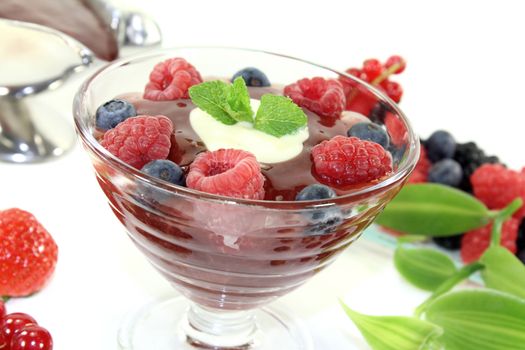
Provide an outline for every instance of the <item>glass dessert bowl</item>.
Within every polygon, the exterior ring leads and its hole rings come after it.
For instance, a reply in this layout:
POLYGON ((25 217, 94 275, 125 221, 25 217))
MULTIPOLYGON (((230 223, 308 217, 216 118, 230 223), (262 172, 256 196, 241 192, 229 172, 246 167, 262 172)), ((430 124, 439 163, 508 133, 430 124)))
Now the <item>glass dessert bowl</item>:
MULTIPOLYGON (((119 346, 124 349, 168 349, 311 349, 308 335, 298 321, 277 306, 268 306, 271 302, 297 288, 328 265, 357 238, 397 193, 414 167, 419 155, 419 143, 403 114, 393 102, 372 87, 351 76, 295 58, 253 50, 216 48, 180 48, 156 52, 118 61, 103 68, 85 83, 76 96, 74 109, 77 132, 94 166, 98 182, 108 199, 113 212, 126 228, 129 236, 150 262, 185 298, 176 298, 149 305, 126 322, 119 335, 119 346), (189 179, 192 165, 201 154, 211 151, 201 138, 202 130, 197 128, 192 114, 198 104, 187 98, 165 101, 152 101, 144 98, 142 93, 154 66, 175 57, 181 57, 198 69, 205 82, 218 78, 228 82, 235 73, 246 66, 255 66, 265 73, 273 84, 247 84, 250 97, 257 100, 265 93, 283 95, 283 87, 305 77, 321 77, 338 81, 337 86, 358 108, 326 117, 318 106, 303 108, 307 133, 298 150, 288 158, 261 162, 257 153, 264 185, 259 197, 231 196, 198 190, 191 186, 195 181, 189 179), (116 97, 129 101, 140 115, 166 115, 172 122, 168 159, 178 164, 187 177, 188 187, 161 180, 127 163, 100 144, 105 136, 98 126, 97 108, 116 97), (391 136, 385 151, 391 161, 391 170, 374 180, 349 186, 334 185, 334 195, 322 197, 297 197, 303 189, 324 179, 316 173, 310 150, 323 141, 345 133, 352 125, 367 119, 355 111, 363 112, 391 136)), ((211 135, 222 133, 218 125, 211 135)))

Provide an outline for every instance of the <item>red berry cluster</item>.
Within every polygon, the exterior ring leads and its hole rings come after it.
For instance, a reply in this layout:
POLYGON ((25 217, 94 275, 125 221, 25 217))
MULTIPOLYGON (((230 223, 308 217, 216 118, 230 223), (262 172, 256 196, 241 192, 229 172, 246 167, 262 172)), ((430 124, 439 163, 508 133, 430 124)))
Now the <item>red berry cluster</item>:
MULTIPOLYGON (((405 70, 406 62, 401 56, 395 55, 391 56, 383 65, 378 59, 368 59, 364 61, 361 68, 349 68, 345 72, 360 79, 372 85, 390 97, 394 102, 399 103, 403 94, 403 90, 400 84, 389 79, 391 75, 400 74, 405 70)), ((338 79, 342 84, 346 99, 346 104, 345 109, 361 113, 361 114, 368 115, 377 102, 377 98, 366 90, 347 77, 342 76, 338 79)))
POLYGON ((6 308, 4 303, 0 298, 0 349, 5 350, 53 350, 53 341, 50 333, 44 328, 38 325, 35 319, 29 315, 24 313, 14 313, 6 314, 6 308))

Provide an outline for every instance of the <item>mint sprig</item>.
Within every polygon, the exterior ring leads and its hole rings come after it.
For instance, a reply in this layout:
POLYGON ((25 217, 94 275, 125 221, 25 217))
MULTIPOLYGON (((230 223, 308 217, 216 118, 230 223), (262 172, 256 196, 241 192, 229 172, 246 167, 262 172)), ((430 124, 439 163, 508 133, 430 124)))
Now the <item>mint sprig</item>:
POLYGON ((237 123, 237 121, 232 114, 232 109, 228 102, 228 98, 230 95, 231 86, 221 81, 210 81, 195 85, 189 88, 189 95, 193 102, 200 108, 222 123, 228 125, 232 125, 237 123))
POLYGON ((249 92, 242 77, 237 77, 231 85, 220 80, 206 82, 190 87, 189 94, 194 104, 217 120, 227 125, 232 125, 238 122, 248 122, 253 124, 254 128, 268 134, 277 137, 281 137, 285 135, 292 134, 303 127, 307 125, 307 117, 302 109, 287 97, 268 94, 262 96, 259 108, 254 120, 254 113, 251 108, 249 92))
POLYGON ((393 349, 387 340, 398 341, 401 334, 411 338, 412 343, 405 343, 404 350, 440 349, 461 350, 480 350, 521 349, 525 343, 525 266, 511 252, 500 246, 502 223, 523 205, 523 201, 518 198, 500 211, 491 211, 470 195, 440 185, 430 184, 406 185, 397 197, 388 205, 378 221, 381 225, 402 231, 415 239, 399 239, 395 257, 396 268, 413 285, 434 292, 415 311, 415 316, 411 318, 391 316, 387 317, 358 314, 345 307, 345 311, 361 331, 371 348, 375 350, 388 350, 393 349), (480 260, 456 269, 451 260, 442 253, 426 248, 405 248, 403 244, 420 241, 422 236, 448 236, 462 231, 482 227, 493 221, 491 245, 484 253, 480 260), (456 285, 479 271, 487 289, 475 290, 451 291, 456 285), (442 335, 432 337, 429 343, 430 324, 444 331, 442 335))
POLYGON ((307 124, 307 117, 302 109, 295 104, 292 100, 286 97, 267 94, 262 96, 261 103, 256 115, 254 127, 259 130, 274 136, 279 137, 292 133, 307 124))

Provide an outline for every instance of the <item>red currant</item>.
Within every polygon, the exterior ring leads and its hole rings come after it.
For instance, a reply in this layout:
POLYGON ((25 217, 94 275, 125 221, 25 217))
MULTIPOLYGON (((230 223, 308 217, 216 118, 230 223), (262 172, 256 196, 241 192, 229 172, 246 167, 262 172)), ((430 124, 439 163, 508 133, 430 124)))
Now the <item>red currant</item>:
POLYGON ((9 349, 7 346, 10 344, 11 340, 15 334, 21 330, 24 326, 31 325, 36 325, 37 323, 32 317, 26 314, 22 313, 12 313, 6 315, 0 322, 0 349, 9 349))
POLYGON ((391 81, 387 81, 382 85, 384 88, 386 93, 394 102, 399 103, 401 99, 403 92, 403 90, 400 84, 396 82, 391 81))
POLYGON ((363 71, 367 76, 370 82, 372 81, 382 73, 384 69, 383 65, 381 64, 379 60, 375 59, 369 59, 364 61, 363 66, 363 71))
POLYGON ((6 314, 6 310, 5 303, 0 297, 0 320, 2 320, 6 314))
POLYGON ((24 326, 18 333, 16 333, 11 341, 10 350, 53 350, 53 343, 52 338, 50 334, 47 330, 42 327, 35 325, 24 326))
POLYGON ((406 66, 406 62, 402 57, 397 55, 393 55, 387 60, 385 64, 385 68, 388 69, 394 65, 398 65, 399 67, 392 73, 394 74, 398 74, 402 73, 405 70, 406 66))

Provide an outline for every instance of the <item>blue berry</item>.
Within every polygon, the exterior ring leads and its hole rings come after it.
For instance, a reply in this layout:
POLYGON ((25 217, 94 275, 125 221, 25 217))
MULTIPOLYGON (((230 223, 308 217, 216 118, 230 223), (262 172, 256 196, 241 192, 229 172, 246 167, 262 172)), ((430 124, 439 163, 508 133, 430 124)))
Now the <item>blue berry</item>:
POLYGON ((313 184, 304 188, 297 194, 295 199, 296 201, 319 200, 323 199, 334 198, 337 196, 335 191, 329 187, 324 185, 318 184, 313 184))
POLYGON ((379 125, 374 123, 368 122, 362 122, 355 124, 347 131, 347 135, 357 137, 363 140, 371 141, 380 144, 383 148, 387 149, 389 145, 389 137, 384 129, 379 125))
POLYGON ((456 187, 460 184, 463 177, 463 172, 461 167, 457 161, 450 159, 443 159, 432 166, 429 171, 428 178, 429 182, 437 183, 450 186, 452 187, 456 187))
POLYGON ((185 180, 184 173, 180 166, 173 162, 168 160, 153 160, 145 165, 141 170, 149 175, 177 185, 184 186, 185 184, 185 180))
POLYGON ((135 107, 130 103, 124 100, 115 99, 107 102, 98 108, 96 112, 96 127, 102 130, 107 130, 111 129, 115 127, 120 123, 130 117, 133 117, 137 115, 135 107))
MULTIPOLYGON (((305 231, 305 234, 310 235, 320 235, 334 232, 342 221, 342 213, 338 206, 331 206, 329 207, 313 210, 307 214, 310 224, 305 231)), ((306 187, 296 195, 296 201, 318 200, 334 198, 338 195, 334 190, 327 186, 319 184, 313 184, 306 187)))
POLYGON ((426 142, 425 145, 428 157, 433 163, 446 158, 453 158, 456 148, 456 144, 455 140, 451 134, 446 131, 440 130, 433 133, 426 142))
POLYGON ((523 250, 517 254, 518 259, 524 264, 525 264, 525 249, 523 250))
POLYGON ((232 81, 236 79, 237 77, 241 76, 244 80, 247 86, 258 87, 265 87, 271 85, 269 80, 265 74, 257 68, 252 67, 248 67, 239 71, 233 75, 232 81))
POLYGON ((448 250, 459 250, 461 247, 461 242, 463 235, 464 234, 459 234, 457 235, 448 236, 440 237, 433 237, 432 239, 437 245, 442 247, 448 250))

